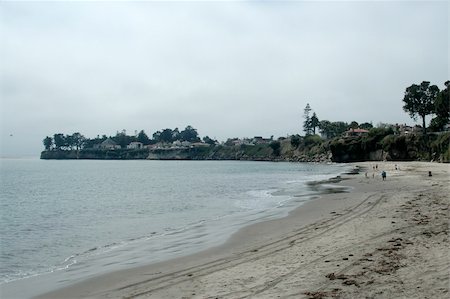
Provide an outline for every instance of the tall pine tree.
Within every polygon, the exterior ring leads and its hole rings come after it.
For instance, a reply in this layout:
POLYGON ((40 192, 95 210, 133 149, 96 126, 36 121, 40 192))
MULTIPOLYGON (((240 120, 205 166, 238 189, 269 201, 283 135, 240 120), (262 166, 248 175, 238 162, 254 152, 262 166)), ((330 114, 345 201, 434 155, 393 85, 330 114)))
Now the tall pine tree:
POLYGON ((310 114, 311 110, 309 103, 308 102, 306 106, 304 109, 304 119, 305 119, 303 123, 303 130, 307 136, 312 134, 312 127, 310 114))
POLYGON ((315 112, 313 112, 313 114, 310 120, 310 124, 313 131, 314 136, 316 133, 316 127, 319 127, 320 123, 320 122, 315 112))

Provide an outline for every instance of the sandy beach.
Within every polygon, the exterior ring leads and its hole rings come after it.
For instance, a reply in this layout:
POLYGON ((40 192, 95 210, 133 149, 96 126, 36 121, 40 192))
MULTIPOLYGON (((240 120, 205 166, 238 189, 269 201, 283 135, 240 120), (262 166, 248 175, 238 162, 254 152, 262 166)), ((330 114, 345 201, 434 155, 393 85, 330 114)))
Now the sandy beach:
POLYGON ((450 186, 450 165, 446 164, 415 162, 366 162, 352 164, 361 167, 360 173, 352 175, 343 175, 341 181, 319 186, 331 192, 298 208, 285 218, 261 223, 242 229, 223 245, 200 253, 166 262, 108 274, 44 295, 38 298, 448 298, 450 281, 449 228, 450 186), (384 169, 387 173, 387 178, 384 182, 379 173, 384 169), (334 192, 347 190, 344 186, 352 187, 351 192, 334 192), (374 170, 375 163, 379 169, 374 170))

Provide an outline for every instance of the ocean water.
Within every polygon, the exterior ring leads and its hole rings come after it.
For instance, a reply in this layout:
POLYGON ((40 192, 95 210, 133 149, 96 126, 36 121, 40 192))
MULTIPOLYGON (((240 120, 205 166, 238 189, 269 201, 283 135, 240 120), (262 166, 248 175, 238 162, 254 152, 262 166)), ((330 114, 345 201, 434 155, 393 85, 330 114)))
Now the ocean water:
POLYGON ((306 182, 331 178, 343 172, 345 166, 302 163, 245 162, 239 161, 123 161, 71 160, 3 159, 1 163, 0 210, 0 284, 58 272, 58 284, 70 283, 103 273, 164 260, 198 251, 222 243, 233 233, 244 226, 257 222, 287 215, 289 211, 310 199, 315 193, 307 187, 306 182))

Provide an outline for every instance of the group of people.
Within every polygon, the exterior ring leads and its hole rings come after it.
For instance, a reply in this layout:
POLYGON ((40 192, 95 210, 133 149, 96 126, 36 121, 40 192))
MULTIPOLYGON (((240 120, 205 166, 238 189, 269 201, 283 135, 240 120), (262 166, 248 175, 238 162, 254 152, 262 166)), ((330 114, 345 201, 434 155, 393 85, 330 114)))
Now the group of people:
MULTIPOLYGON (((378 172, 378 164, 376 164, 372 166, 373 168, 372 178, 375 178, 375 173, 378 172)), ((387 177, 387 172, 384 170, 382 170, 380 174, 381 174, 382 180, 385 181, 387 177)), ((400 170, 400 168, 396 163, 394 166, 396 171, 399 170, 400 170)), ((430 171, 428 171, 428 176, 431 177, 432 177, 432 172, 430 171)), ((365 172, 365 177, 368 178, 368 172, 365 172)))
MULTIPOLYGON (((378 164, 375 164, 373 167, 372 179, 373 178, 375 177, 375 172, 379 171, 378 170, 378 164)), ((381 171, 381 176, 383 181, 386 180, 387 176, 387 172, 384 170, 381 171)), ((396 163, 395 166, 395 170, 399 170, 399 168, 396 163)), ((368 177, 368 173, 366 171, 365 175, 367 179, 368 177)))

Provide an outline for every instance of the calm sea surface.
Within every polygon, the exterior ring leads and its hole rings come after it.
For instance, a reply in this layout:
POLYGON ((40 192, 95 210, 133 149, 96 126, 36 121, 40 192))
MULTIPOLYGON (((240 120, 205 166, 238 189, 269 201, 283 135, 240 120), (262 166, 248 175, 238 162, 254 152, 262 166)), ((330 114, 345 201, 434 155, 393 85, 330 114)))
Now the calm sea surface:
POLYGON ((28 159, 14 160, 5 159, 1 161, 0 212, 0 283, 60 271, 60 281, 72 281, 106 272, 163 260, 195 252, 223 242, 234 232, 246 225, 259 221, 284 216, 291 210, 310 198, 313 193, 305 185, 306 181, 320 180, 335 176, 344 171, 344 166, 300 163, 242 162, 218 161, 94 161, 81 160, 48 161, 28 159))

